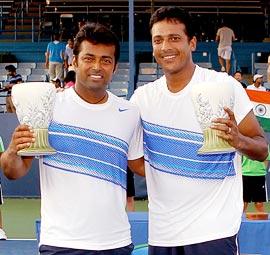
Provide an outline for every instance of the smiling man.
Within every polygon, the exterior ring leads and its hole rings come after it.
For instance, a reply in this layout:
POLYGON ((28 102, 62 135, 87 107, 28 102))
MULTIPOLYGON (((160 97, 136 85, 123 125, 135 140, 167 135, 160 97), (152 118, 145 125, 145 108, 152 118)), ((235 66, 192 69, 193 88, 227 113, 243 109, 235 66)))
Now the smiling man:
MULTIPOLYGON (((130 232, 130 227, 125 209, 126 205, 126 191, 127 165, 139 174, 144 175, 143 158, 142 133, 138 108, 127 101, 117 97, 106 90, 108 84, 111 80, 119 58, 119 43, 113 32, 101 25, 96 23, 85 25, 78 33, 75 40, 73 65, 76 72, 76 81, 75 86, 57 94, 52 121, 49 128, 49 135, 50 143, 57 151, 56 155, 41 157, 40 161, 41 193, 41 219, 40 254, 45 255, 63 254, 82 255, 130 255, 133 248, 130 232)), ((11 143, 2 156, 2 167, 6 176, 12 179, 16 179, 28 173, 33 157, 18 157, 17 151, 30 145, 34 138, 30 128, 22 124, 14 132, 11 143)))
POLYGON ((153 54, 157 62, 163 69, 165 75, 159 79, 143 86, 136 90, 132 99, 140 108, 144 132, 146 176, 149 202, 149 255, 239 255, 236 236, 240 226, 243 207, 242 194, 241 161, 239 154, 243 154, 251 158, 263 161, 267 155, 267 144, 261 129, 252 111, 252 106, 242 86, 233 78, 224 73, 220 73, 200 67, 194 64, 192 58, 192 53, 196 48, 196 40, 190 16, 181 9, 176 7, 162 7, 153 14, 150 21, 150 27, 152 36, 153 54), (220 136, 227 141, 235 148, 237 152, 206 155, 198 155, 197 150, 202 145, 203 137, 201 128, 196 117, 191 95, 191 88, 195 87, 199 82, 217 81, 217 90, 222 81, 233 83, 235 98, 233 112, 227 108, 228 119, 217 119, 213 128, 220 130, 220 136), (218 170, 222 164, 222 171, 218 170))

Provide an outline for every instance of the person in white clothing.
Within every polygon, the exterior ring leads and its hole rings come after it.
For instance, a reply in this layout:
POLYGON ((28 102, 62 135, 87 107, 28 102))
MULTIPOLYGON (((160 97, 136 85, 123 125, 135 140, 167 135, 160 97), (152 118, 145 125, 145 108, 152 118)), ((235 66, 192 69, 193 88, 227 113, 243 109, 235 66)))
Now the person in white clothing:
POLYGON ((253 77, 253 82, 255 82, 251 85, 247 86, 247 89, 251 90, 266 91, 266 89, 263 85, 263 75, 259 74, 255 74, 253 77))
POLYGON ((240 226, 243 209, 241 169, 241 159, 240 154, 262 161, 267 157, 267 142, 252 110, 252 105, 243 87, 232 77, 226 74, 200 67, 194 64, 192 58, 192 53, 196 48, 196 41, 190 16, 183 9, 176 7, 161 7, 151 16, 150 25, 152 38, 153 54, 157 62, 162 68, 165 75, 158 79, 137 89, 131 99, 140 109, 144 132, 145 166, 149 203, 149 255, 236 255, 238 251, 236 236, 240 226), (218 154, 202 155, 196 154, 203 142, 203 133, 196 115, 191 96, 191 88, 196 86, 199 82, 217 81, 217 90, 222 81, 232 83, 235 95, 233 111, 224 108, 229 118, 219 118, 213 121, 211 128, 220 131, 220 136, 235 148, 236 152, 218 154))
POLYGON ((216 39, 216 40, 218 43, 218 59, 221 66, 221 71, 229 73, 230 72, 231 64, 230 62, 231 58, 232 48, 232 43, 235 39, 235 35, 233 30, 227 26, 225 22, 223 22, 222 27, 217 30, 216 39), (225 61, 225 66, 224 64, 225 61))
POLYGON ((74 69, 72 65, 73 59, 73 55, 74 41, 71 37, 70 39, 68 39, 65 51, 65 70, 66 74, 69 70, 73 70, 74 69))
MULTIPOLYGON (((114 33, 104 26, 96 23, 91 23, 82 27, 75 38, 73 65, 76 71, 76 81, 75 86, 58 93, 57 92, 52 121, 49 127, 49 136, 50 144, 56 149, 57 153, 53 155, 41 157, 40 162, 41 202, 41 226, 39 250, 41 255, 55 255, 59 254, 72 255, 131 255, 133 248, 131 238, 130 227, 125 209, 126 205, 126 185, 127 167, 141 175, 144 175, 144 168, 142 134, 139 111, 137 107, 128 101, 115 96, 106 89, 116 68, 120 52, 119 42, 114 33)), ((33 157, 18 156, 16 151, 28 147, 35 139, 31 129, 25 125, 19 125, 15 130, 7 150, 2 154, 1 165, 5 175, 11 179, 17 179, 25 175, 29 170, 33 157)))

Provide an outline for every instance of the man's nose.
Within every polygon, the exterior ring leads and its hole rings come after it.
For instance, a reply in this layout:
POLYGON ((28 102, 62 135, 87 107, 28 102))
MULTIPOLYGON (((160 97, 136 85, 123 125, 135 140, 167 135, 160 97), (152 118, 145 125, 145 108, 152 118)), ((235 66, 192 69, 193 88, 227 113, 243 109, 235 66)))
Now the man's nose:
POLYGON ((95 70, 100 70, 100 62, 101 61, 97 60, 93 63, 92 68, 95 70))
POLYGON ((171 47, 171 46, 170 42, 166 39, 164 39, 162 43, 161 48, 163 50, 170 49, 171 47))

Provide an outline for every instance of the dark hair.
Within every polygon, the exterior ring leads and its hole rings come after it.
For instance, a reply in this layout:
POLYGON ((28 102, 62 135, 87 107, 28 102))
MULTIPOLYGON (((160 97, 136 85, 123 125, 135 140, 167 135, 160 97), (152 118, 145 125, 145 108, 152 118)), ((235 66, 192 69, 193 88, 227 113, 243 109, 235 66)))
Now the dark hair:
POLYGON ((75 82, 76 79, 76 75, 75 71, 71 70, 69 72, 68 70, 68 74, 67 72, 65 79, 64 77, 64 82, 66 82, 66 83, 71 81, 75 82))
POLYGON ((98 23, 87 23, 87 24, 83 26, 77 34, 75 38, 74 45, 73 54, 78 57, 80 50, 80 46, 83 41, 86 40, 94 44, 98 44, 113 45, 115 46, 115 54, 114 52, 115 60, 115 65, 118 61, 120 56, 120 46, 119 41, 115 34, 110 29, 103 25, 98 23))
POLYGON ((5 65, 5 70, 7 70, 9 72, 15 72, 16 70, 15 66, 13 65, 7 65, 6 67, 5 65))
POLYGON ((61 36, 60 33, 56 32, 55 32, 53 35, 53 39, 58 41, 58 39, 59 41, 61 36))
POLYGON ((150 31, 151 31, 154 24, 161 21, 165 20, 176 21, 185 25, 185 32, 189 39, 193 39, 191 38, 196 35, 193 26, 193 22, 191 16, 183 9, 178 7, 172 6, 163 6, 165 7, 161 7, 155 11, 151 17, 149 24, 150 31))
POLYGON ((238 70, 234 72, 233 77, 236 73, 240 73, 242 76, 242 72, 239 70, 238 70))

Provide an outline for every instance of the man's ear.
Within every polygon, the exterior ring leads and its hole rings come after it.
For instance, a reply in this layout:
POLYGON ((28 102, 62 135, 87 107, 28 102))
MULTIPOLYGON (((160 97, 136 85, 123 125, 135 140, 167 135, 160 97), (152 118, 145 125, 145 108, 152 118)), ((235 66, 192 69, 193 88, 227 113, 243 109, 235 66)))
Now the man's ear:
POLYGON ((77 57, 75 56, 73 56, 72 65, 75 67, 77 67, 77 57))
POLYGON ((195 36, 194 35, 190 41, 191 51, 195 51, 196 50, 197 40, 195 36))
POLYGON ((114 74, 115 74, 118 68, 118 63, 117 63, 114 68, 113 73, 114 74))

